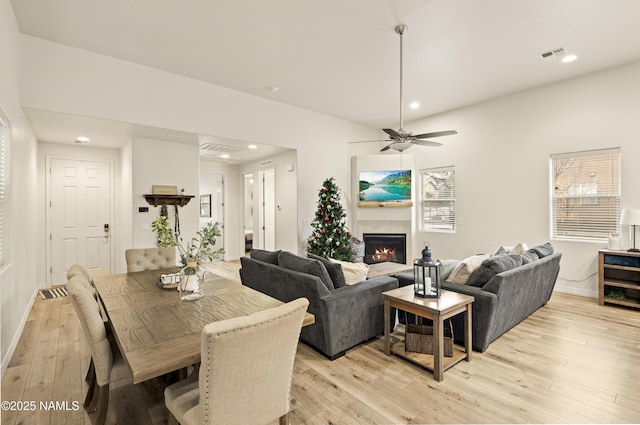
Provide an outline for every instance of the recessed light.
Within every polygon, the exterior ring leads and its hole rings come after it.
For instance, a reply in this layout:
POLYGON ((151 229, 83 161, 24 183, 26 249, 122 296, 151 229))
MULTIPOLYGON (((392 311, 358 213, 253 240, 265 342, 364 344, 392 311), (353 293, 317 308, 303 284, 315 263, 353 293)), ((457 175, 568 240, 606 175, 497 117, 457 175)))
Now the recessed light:
POLYGON ((75 143, 80 144, 87 144, 90 140, 88 137, 84 136, 80 136, 76 138, 75 143))
POLYGON ((218 157, 225 159, 231 158, 230 157, 230 155, 228 154, 222 154, 218 157))
POLYGON ((411 109, 418 109, 420 107, 420 103, 416 101, 412 102, 411 102, 409 106, 410 106, 411 109))
POLYGON ((257 145, 253 144, 251 144, 247 146, 249 150, 250 149, 257 149, 257 145))
POLYGON ((568 55, 567 55, 562 58, 562 62, 565 63, 569 63, 575 61, 577 58, 577 56, 572 54, 568 55))

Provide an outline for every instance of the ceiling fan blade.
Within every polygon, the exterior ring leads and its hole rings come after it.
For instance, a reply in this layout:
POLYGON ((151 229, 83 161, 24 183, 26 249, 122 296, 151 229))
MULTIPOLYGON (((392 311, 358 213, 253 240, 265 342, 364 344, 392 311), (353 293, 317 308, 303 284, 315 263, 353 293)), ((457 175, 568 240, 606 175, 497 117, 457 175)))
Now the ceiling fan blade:
POLYGON ((350 144, 364 143, 383 142, 390 142, 393 140, 387 139, 381 139, 379 140, 371 140, 357 141, 353 141, 347 142, 350 144))
POLYGON ((392 146, 396 144, 396 142, 394 142, 390 144, 381 149, 380 152, 383 152, 389 150, 392 146))
POLYGON ((401 134, 396 131, 397 130, 389 129, 383 129, 383 131, 389 135, 392 139, 400 139, 402 138, 401 134))
POLYGON ((457 131, 453 130, 449 130, 451 131, 443 131, 437 132, 427 133, 411 136, 412 139, 422 139, 429 138, 446 136, 453 135, 457 134, 457 131))
POLYGON ((434 146, 432 147, 442 146, 442 143, 426 140, 415 140, 411 143, 423 146, 434 146))

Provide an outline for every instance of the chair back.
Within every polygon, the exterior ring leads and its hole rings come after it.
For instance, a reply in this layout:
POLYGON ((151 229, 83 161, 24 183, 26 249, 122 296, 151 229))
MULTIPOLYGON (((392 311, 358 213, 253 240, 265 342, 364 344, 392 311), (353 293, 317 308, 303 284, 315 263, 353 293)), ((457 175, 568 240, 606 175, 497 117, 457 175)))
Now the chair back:
POLYGON ((69 279, 74 276, 79 275, 83 277, 88 281, 91 282, 92 279, 87 269, 83 266, 79 264, 74 264, 68 269, 67 274, 67 278, 69 279))
POLYGON ((174 247, 164 248, 156 247, 154 248, 130 249, 125 250, 125 257, 127 265, 127 273, 149 270, 154 270, 163 268, 176 267, 176 253, 174 247))
POLYGON ((201 368, 199 378, 200 400, 200 424, 256 425, 268 423, 287 414, 290 409, 290 393, 294 362, 301 328, 309 301, 305 298, 300 298, 281 306, 242 317, 212 323, 205 326, 202 336, 201 368))
POLYGON ((100 314, 98 304, 93 296, 82 284, 80 279, 72 278, 67 284, 67 290, 82 326, 91 354, 95 369, 96 379, 99 386, 104 386, 110 382, 111 371, 113 364, 113 355, 107 335, 106 329, 100 314))

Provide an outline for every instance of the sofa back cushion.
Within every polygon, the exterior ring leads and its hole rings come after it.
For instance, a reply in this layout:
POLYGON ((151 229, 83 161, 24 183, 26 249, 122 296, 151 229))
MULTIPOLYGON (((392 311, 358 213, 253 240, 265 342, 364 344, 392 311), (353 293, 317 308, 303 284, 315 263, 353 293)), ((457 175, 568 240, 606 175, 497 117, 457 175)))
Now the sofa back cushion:
POLYGON ((260 261, 276 265, 278 265, 278 256, 281 251, 280 250, 276 251, 271 251, 259 249, 251 249, 250 254, 250 258, 260 261))
POLYGON ((307 256, 312 259, 320 261, 325 267, 332 281, 335 288, 340 288, 346 286, 345 277, 341 264, 333 262, 329 260, 311 253, 308 253, 307 256))
POLYGON ((301 257, 290 252, 286 251, 280 251, 278 255, 278 264, 282 267, 292 270, 312 275, 319 277, 328 290, 332 291, 335 287, 323 263, 314 259, 301 257))
POLYGON ((469 277, 466 284, 470 286, 482 287, 492 278, 497 274, 520 266, 524 263, 521 254, 500 254, 485 259, 481 264, 469 277))
POLYGON ((529 250, 535 252, 538 256, 539 258, 543 258, 554 253, 554 249, 552 245, 549 243, 544 243, 546 244, 539 245, 532 248, 529 250))

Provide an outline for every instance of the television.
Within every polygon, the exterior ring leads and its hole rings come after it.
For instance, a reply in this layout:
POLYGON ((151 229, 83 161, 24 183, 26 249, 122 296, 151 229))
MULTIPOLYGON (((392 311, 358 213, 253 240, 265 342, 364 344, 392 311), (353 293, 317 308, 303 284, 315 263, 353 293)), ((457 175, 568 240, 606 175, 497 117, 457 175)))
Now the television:
POLYGON ((385 170, 383 171, 359 171, 359 199, 358 206, 366 207, 385 206, 412 206, 411 179, 411 170, 385 170))

